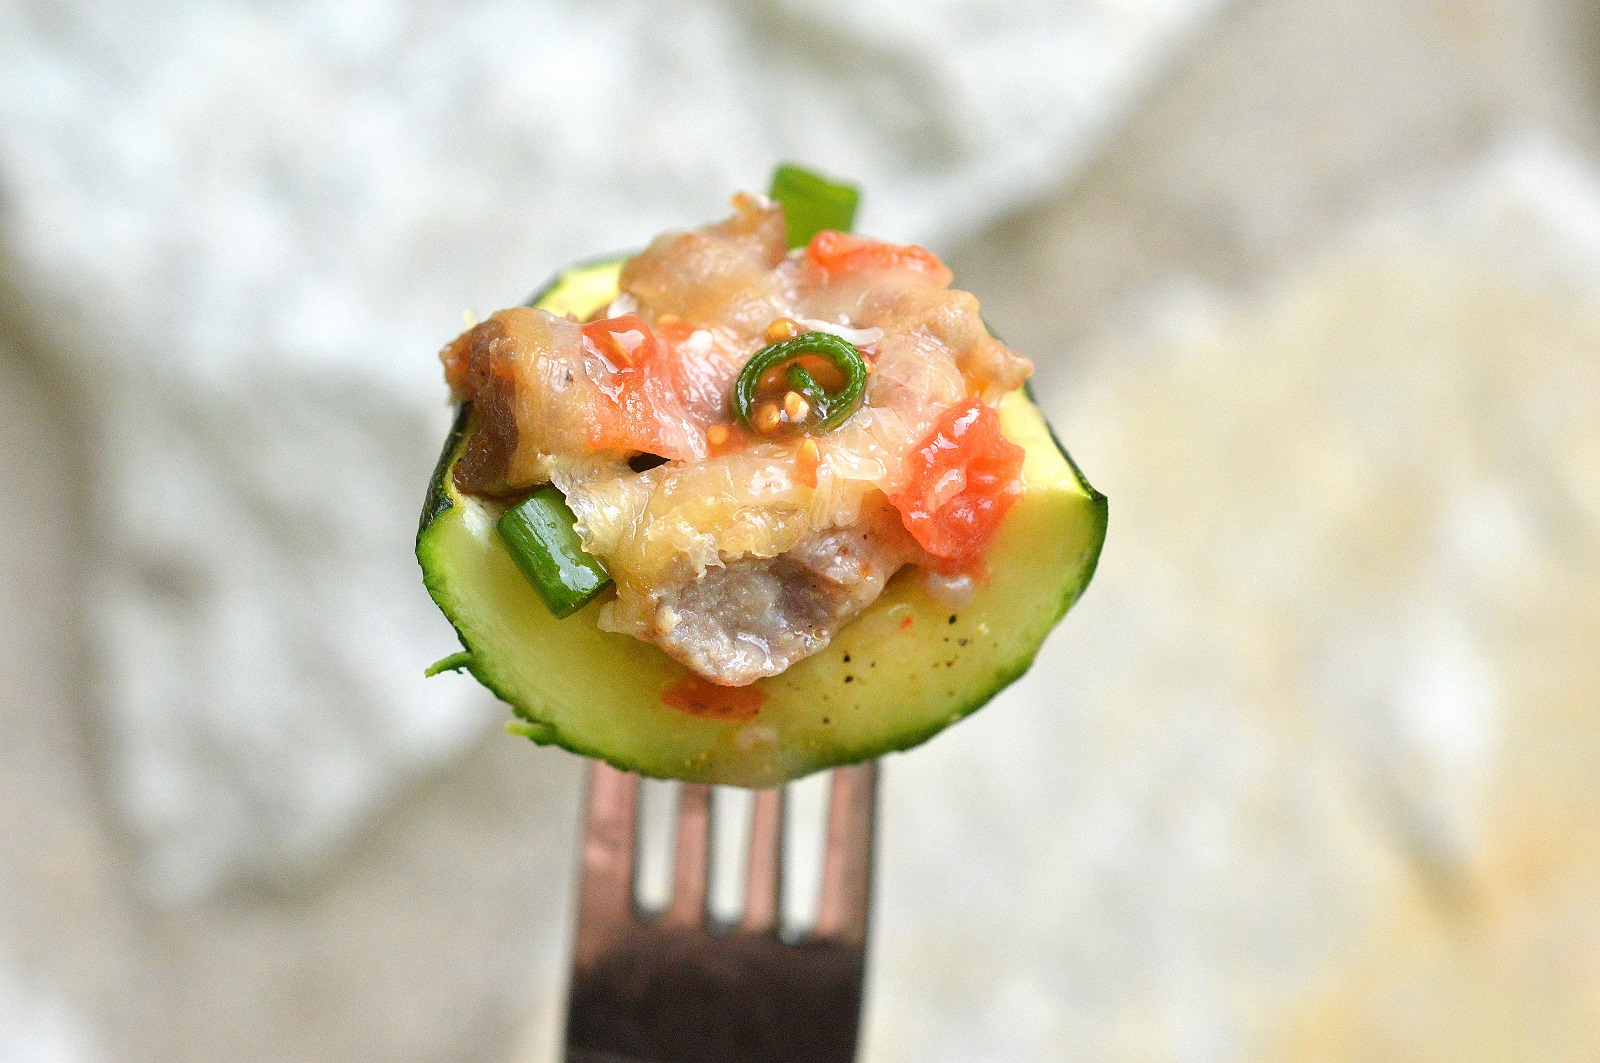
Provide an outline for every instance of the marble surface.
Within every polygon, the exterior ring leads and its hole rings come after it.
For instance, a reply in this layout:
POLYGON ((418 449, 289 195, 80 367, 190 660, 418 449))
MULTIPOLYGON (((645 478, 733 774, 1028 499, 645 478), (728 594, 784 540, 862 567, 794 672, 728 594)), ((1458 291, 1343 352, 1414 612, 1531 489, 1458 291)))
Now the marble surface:
POLYGON ((1540 1053, 1600 1042, 1600 1012, 1587 957, 1600 930, 1596 716, 1600 663, 1582 649, 1600 633, 1600 501, 1589 470, 1600 443, 1600 176, 1539 147, 1515 146, 1417 209, 1366 223, 1258 296, 1203 299, 1189 292, 1150 327, 1115 334, 1078 378, 1041 398, 1112 504, 1112 531, 1094 586, 1024 680, 980 716, 918 754, 893 762, 876 1049, 887 1059, 1486 1059, 1484 1044, 1540 1053))
MULTIPOLYGON (((1600 899, 1595 644, 1600 511, 1593 493, 1600 294, 1594 247, 1597 26, 1589 4, 1260 0, 1241 4, 1198 40, 1082 173, 1030 208, 943 249, 1004 336, 1041 359, 1040 387, 1074 453, 1112 498, 1112 536, 1098 580, 1025 681, 977 717, 889 765, 867 1060, 1480 1060, 1589 1057, 1600 1039, 1592 969, 1600 899)), ((12 662, 0 703, 0 1054, 66 1060, 550 1060, 582 766, 491 733, 396 799, 345 854, 302 873, 181 905, 151 903, 108 765, 108 719, 86 660, 82 558, 96 531, 87 487, 96 457, 77 382, 47 350, 62 322, 25 297, 8 263, 0 289, 0 482, 21 519, 0 524, 0 631, 12 662)))

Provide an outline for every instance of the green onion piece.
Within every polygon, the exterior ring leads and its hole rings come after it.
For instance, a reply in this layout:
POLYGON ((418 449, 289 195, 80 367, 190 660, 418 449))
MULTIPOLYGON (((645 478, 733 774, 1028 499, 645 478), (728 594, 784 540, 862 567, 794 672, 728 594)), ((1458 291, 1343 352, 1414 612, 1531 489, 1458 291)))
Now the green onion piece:
POLYGON ((775 170, 769 190, 770 197, 780 203, 784 209, 788 247, 793 248, 807 245, 816 234, 824 230, 849 231, 852 227, 859 200, 859 191, 855 186, 832 181, 814 172, 785 163, 775 170))
POLYGON ((498 522, 497 529, 516 563, 557 619, 567 618, 592 600, 611 581, 608 572, 598 559, 584 551, 574 526, 575 518, 559 490, 553 486, 545 486, 506 512, 498 522))
POLYGON ((813 356, 826 360, 838 370, 844 379, 843 385, 835 392, 826 391, 802 365, 790 365, 786 378, 789 387, 803 394, 812 408, 811 422, 817 429, 826 431, 838 427, 857 409, 862 400, 868 375, 865 361, 857 348, 841 338, 828 333, 813 331, 763 348, 750 359, 735 381, 733 393, 734 414, 745 427, 751 427, 753 413, 760 400, 758 392, 762 376, 770 369, 806 356, 813 356))

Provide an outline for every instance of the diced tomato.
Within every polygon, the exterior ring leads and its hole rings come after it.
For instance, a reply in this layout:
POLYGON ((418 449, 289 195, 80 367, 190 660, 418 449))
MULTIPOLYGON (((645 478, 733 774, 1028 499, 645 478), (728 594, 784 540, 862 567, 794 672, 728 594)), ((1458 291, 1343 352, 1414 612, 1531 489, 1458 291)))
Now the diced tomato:
POLYGON ((657 319, 654 332, 659 342, 671 345, 684 342, 693 334, 697 327, 695 323, 674 314, 663 314, 657 319))
POLYGON ((718 720, 741 721, 749 720, 758 714, 767 696, 755 687, 727 687, 714 684, 697 675, 690 674, 670 685, 661 695, 661 701, 670 707, 696 717, 718 720))
POLYGON ((907 455, 907 483, 889 499, 901 512, 902 524, 945 571, 959 571, 977 563, 1021 491, 1020 476, 1025 450, 1002 436, 998 412, 973 397, 945 411, 930 433, 907 455))
POLYGON ((630 313, 616 317, 591 322, 582 326, 581 330, 586 344, 599 353, 617 370, 635 368, 652 360, 657 350, 657 345, 649 327, 638 315, 630 313))
POLYGON ((596 450, 640 451, 678 460, 695 456, 685 445, 686 433, 699 431, 683 415, 675 362, 669 349, 657 340, 647 323, 633 313, 582 325, 584 347, 604 360, 610 371, 608 381, 600 387, 606 401, 592 412, 593 422, 589 430, 589 445, 596 450))
POLYGON ((825 230, 815 235, 806 249, 806 257, 830 278, 883 270, 909 270, 924 274, 941 287, 949 286, 954 275, 936 256, 921 246, 891 244, 844 232, 825 230))

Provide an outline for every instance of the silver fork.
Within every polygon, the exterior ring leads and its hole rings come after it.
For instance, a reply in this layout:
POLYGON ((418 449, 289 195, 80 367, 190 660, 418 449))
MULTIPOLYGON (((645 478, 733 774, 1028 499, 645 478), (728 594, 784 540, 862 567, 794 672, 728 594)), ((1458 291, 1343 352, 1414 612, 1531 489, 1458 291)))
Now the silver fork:
POLYGON ((781 790, 759 791, 754 800, 743 916, 731 927, 714 926, 708 913, 711 801, 707 785, 684 785, 680 792, 671 900, 659 916, 647 917, 633 901, 639 778, 597 762, 592 767, 566 1032, 566 1063, 850 1063, 855 1057, 862 997, 877 782, 876 763, 834 770, 831 784, 821 891, 814 929, 791 943, 779 935, 783 799, 781 790))

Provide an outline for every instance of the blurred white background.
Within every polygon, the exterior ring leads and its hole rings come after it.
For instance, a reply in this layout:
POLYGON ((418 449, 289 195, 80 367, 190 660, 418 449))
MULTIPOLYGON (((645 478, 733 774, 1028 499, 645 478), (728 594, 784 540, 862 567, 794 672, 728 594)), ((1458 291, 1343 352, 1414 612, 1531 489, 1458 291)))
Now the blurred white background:
POLYGON ((1600 12, 1581 0, 1312 0, 695 4, 109 4, 0 2, 0 486, 6 499, 0 621, 11 667, 0 691, 0 1060, 546 1060, 559 1008, 581 763, 497 733, 504 712, 463 677, 419 678, 452 645, 408 557, 412 521, 446 416, 434 353, 461 319, 517 300, 563 262, 716 216, 728 194, 790 157, 864 182, 863 229, 934 246, 1012 344, 1032 356, 1058 430, 1114 510, 1097 581, 1024 681, 983 713, 915 753, 890 759, 866 1058, 877 1060, 1490 1060, 1600 1057, 1600 664, 1600 168, 1600 12))

